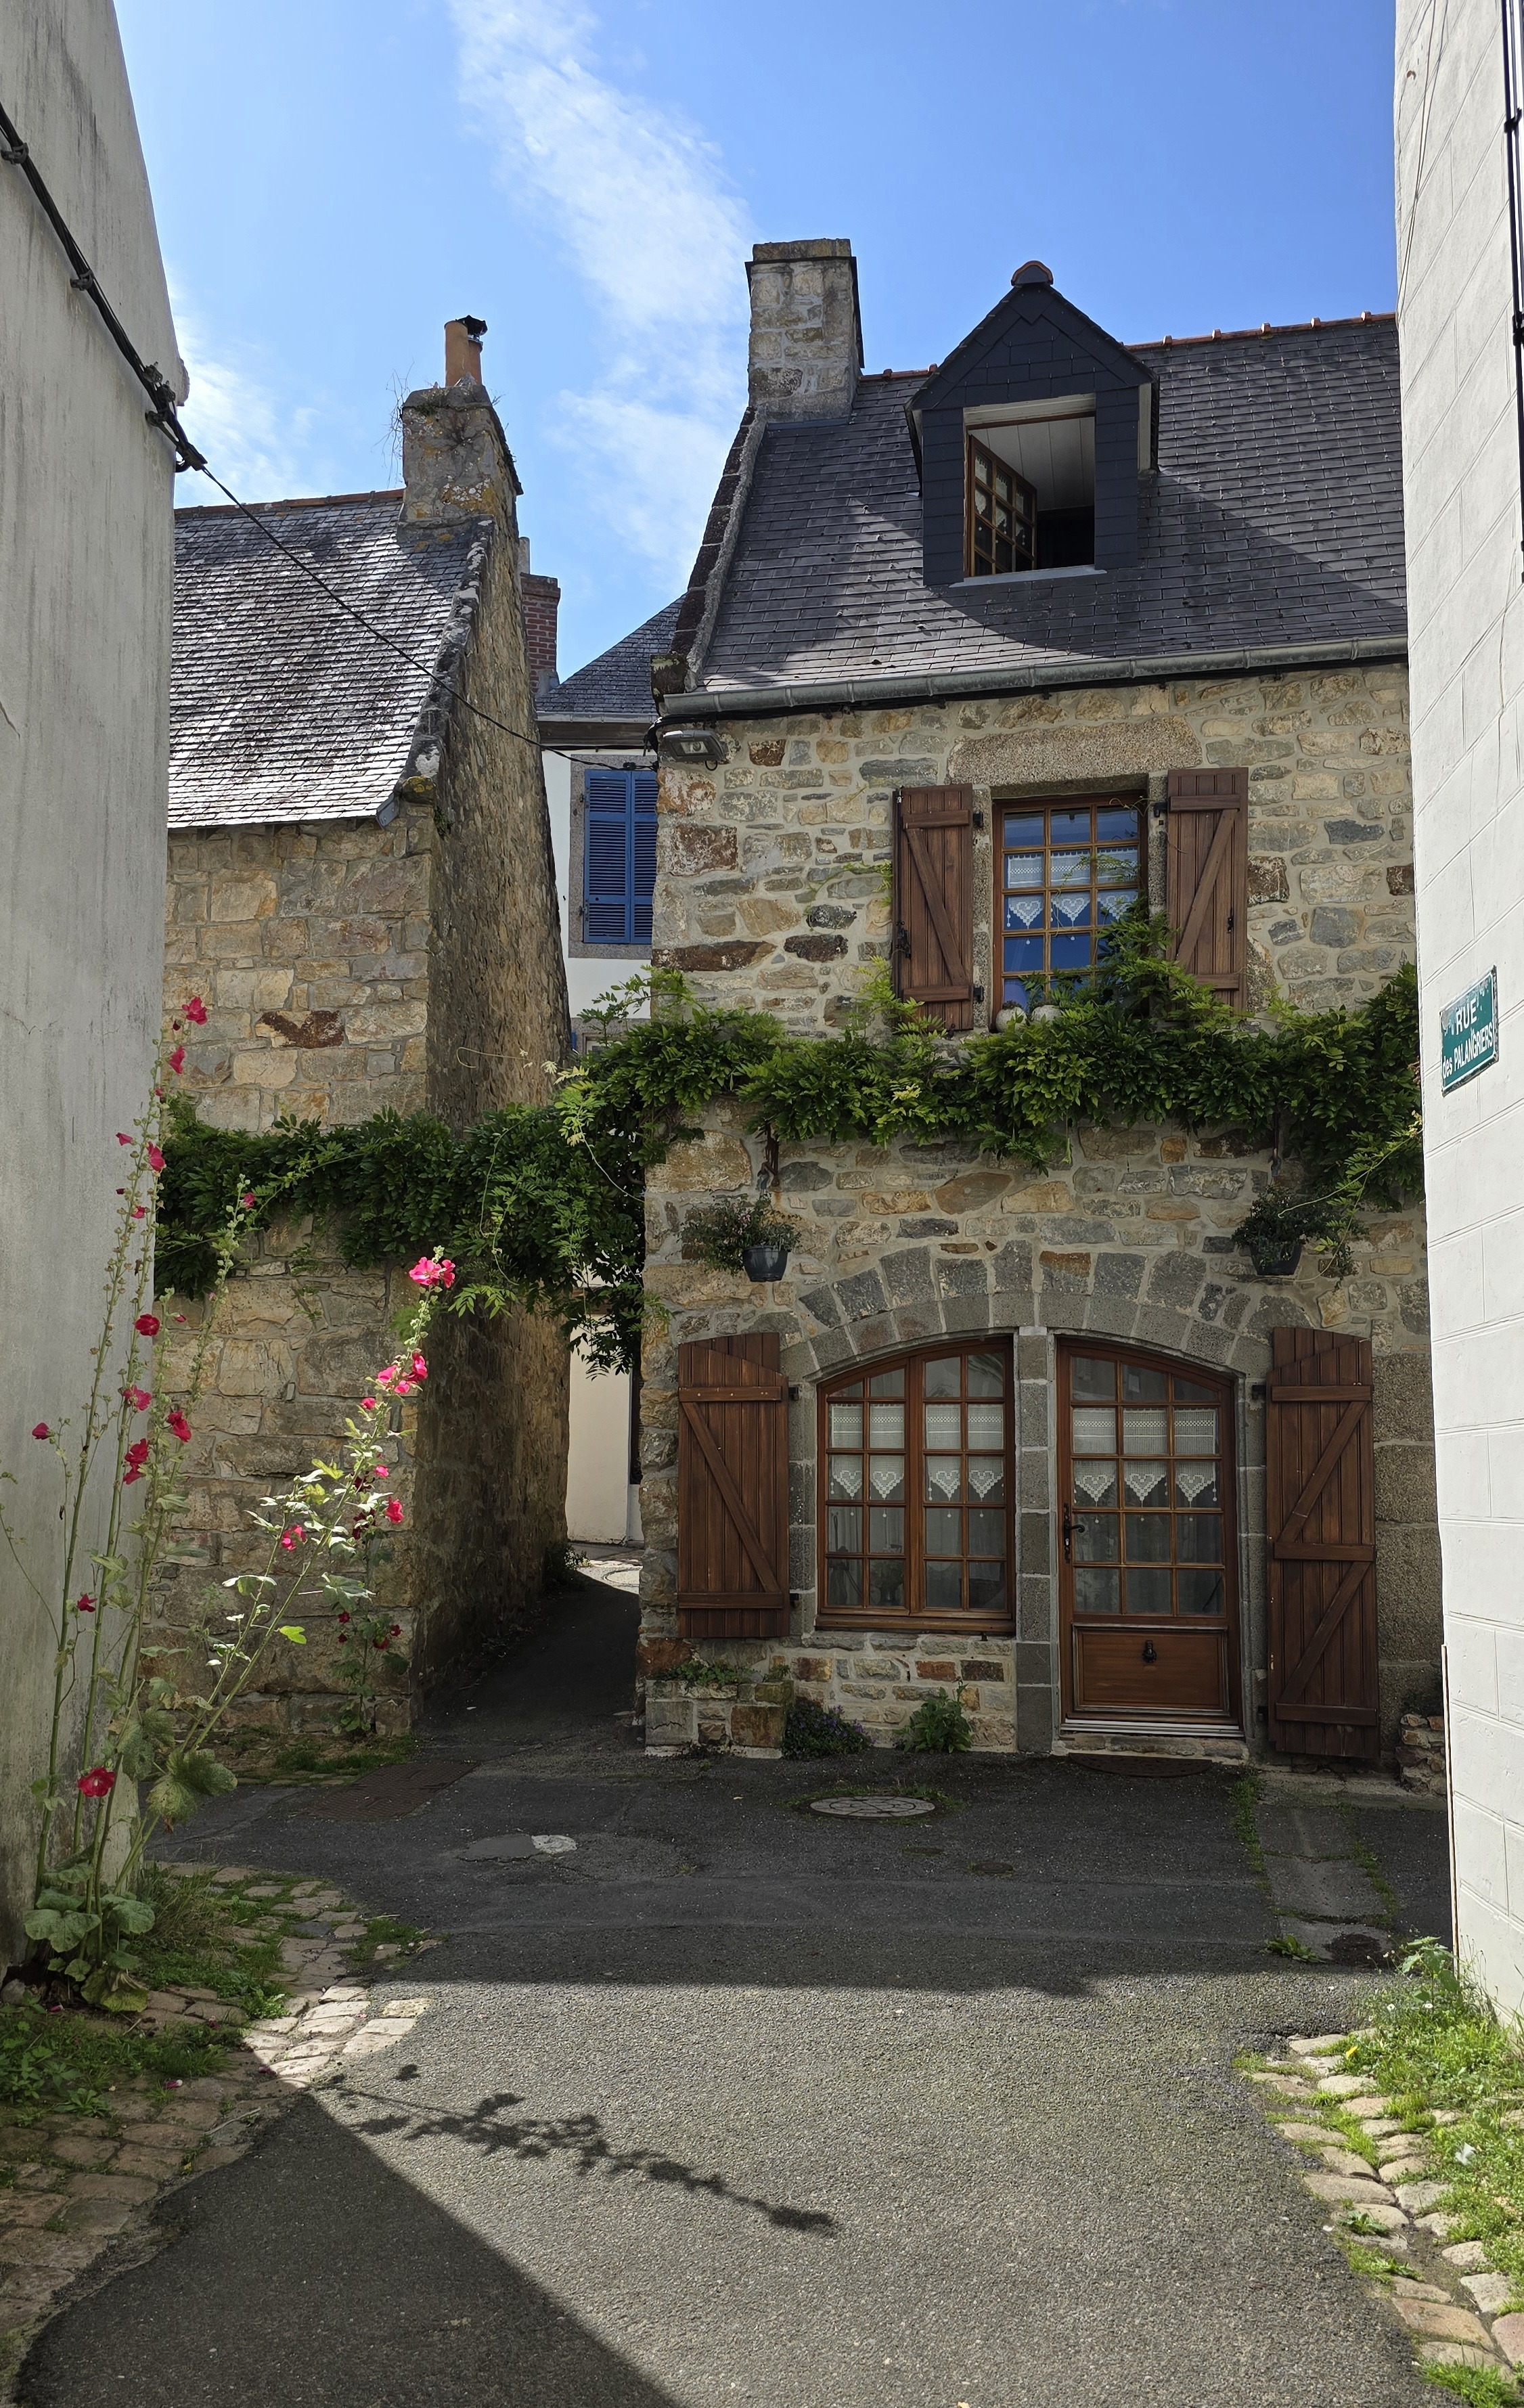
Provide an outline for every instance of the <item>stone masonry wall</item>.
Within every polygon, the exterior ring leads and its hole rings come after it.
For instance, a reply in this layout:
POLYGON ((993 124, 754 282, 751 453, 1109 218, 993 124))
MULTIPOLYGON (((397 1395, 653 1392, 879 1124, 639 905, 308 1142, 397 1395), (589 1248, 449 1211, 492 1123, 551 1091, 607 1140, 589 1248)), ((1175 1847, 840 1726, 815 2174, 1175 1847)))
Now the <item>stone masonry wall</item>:
MULTIPOLYGON (((884 1745, 931 1689, 958 1690, 985 1748, 1050 1749, 1058 1725, 1054 1383, 1057 1338, 1082 1329, 1201 1362, 1237 1376, 1245 1732, 1262 1744, 1265 1689, 1264 1383, 1275 1325, 1347 1328, 1373 1340, 1376 1361, 1379 1644, 1384 1732, 1390 1744, 1402 1708, 1433 1680, 1440 1639, 1421 1214, 1382 1215, 1357 1246, 1354 1276, 1335 1287, 1307 1253, 1294 1281, 1261 1281, 1233 1234, 1271 1176, 1270 1159, 1220 1130, 1074 1128, 1068 1160, 1041 1174, 962 1146, 784 1146, 779 1166, 784 1206, 806 1231, 782 1283, 763 1290, 684 1258, 687 1211, 765 1181, 762 1144, 733 1108, 716 1108, 697 1143, 674 1149, 648 1179, 648 1283, 670 1315, 645 1348, 642 1669, 662 1684, 651 1703, 670 1741, 691 1704, 662 1679, 686 1653, 675 1617, 676 1346, 712 1333, 776 1328, 798 1398, 791 1411, 794 1622, 788 1645, 730 1643, 705 1651, 841 1709, 884 1745), (815 1383, 823 1374, 938 1337, 987 1331, 1014 1337, 1020 1398, 1017 1631, 1003 1639, 822 1630, 816 1621, 815 1383)), ((1308 1008, 1360 1001, 1413 953, 1402 672, 1376 669, 1312 677, 1106 691, 823 718, 726 723, 729 760, 712 774, 663 768, 654 958, 683 969, 702 1000, 771 1010, 801 1031, 837 1027, 886 943, 890 795, 897 784, 970 781, 985 826, 975 838, 976 975, 992 996, 991 806, 1001 798, 1128 787, 1159 801, 1169 767, 1209 762, 1250 767, 1251 955, 1258 1000, 1277 990, 1308 1008)), ((1150 894, 1162 902, 1162 814, 1150 814, 1150 894)))

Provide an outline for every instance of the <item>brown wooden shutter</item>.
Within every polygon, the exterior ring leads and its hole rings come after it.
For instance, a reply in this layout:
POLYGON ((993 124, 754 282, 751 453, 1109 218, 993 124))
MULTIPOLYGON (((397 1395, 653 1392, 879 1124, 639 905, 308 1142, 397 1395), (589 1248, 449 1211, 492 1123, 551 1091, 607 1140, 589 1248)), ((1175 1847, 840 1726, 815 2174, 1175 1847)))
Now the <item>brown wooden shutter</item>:
POLYGON ((683 1343, 679 1351, 678 1550, 679 1635, 691 1641, 787 1636, 789 1618, 787 1390, 780 1367, 780 1339, 771 1332, 683 1343))
POLYGON ((1176 934, 1175 958, 1236 1009, 1247 1009, 1247 770, 1220 768, 1171 771, 1168 794, 1168 866, 1166 912, 1176 934))
POLYGON ((1372 1347, 1367 1340, 1324 1330, 1282 1327, 1272 1330, 1272 1368, 1268 1388, 1267 1519, 1269 1537, 1269 1738, 1272 1747, 1295 1754, 1374 1760, 1380 1746, 1374 1545, 1372 1347))
POLYGON ((900 789, 896 796, 894 860, 895 989, 901 998, 918 1000, 949 1030, 965 1030, 972 1025, 972 788, 969 785, 900 789))

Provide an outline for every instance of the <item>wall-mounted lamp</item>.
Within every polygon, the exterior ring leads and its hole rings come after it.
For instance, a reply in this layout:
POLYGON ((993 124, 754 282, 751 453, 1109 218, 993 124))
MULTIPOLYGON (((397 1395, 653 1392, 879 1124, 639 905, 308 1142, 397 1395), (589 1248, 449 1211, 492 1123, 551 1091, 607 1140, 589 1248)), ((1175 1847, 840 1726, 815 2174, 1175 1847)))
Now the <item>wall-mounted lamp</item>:
POLYGON ((662 731, 658 739, 658 749, 663 758, 686 764, 714 767, 726 760, 727 749, 724 739, 711 731, 695 727, 678 727, 662 731))

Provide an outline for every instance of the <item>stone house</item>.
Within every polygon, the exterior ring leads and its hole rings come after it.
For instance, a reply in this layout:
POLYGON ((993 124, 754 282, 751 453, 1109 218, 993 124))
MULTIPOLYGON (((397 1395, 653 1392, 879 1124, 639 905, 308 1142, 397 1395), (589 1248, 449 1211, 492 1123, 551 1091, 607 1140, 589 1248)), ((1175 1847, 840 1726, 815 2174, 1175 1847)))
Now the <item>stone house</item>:
MULTIPOLYGON (((199 991, 207 1024, 190 1033, 185 1082, 204 1121, 259 1131, 283 1113, 337 1124, 428 1110, 460 1130, 491 1109, 546 1098, 568 1041, 566 991, 525 624, 514 466, 481 376, 475 321, 446 328, 446 381, 403 402, 403 489, 273 505, 257 513, 284 552, 235 509, 193 509, 179 513, 175 670, 172 688, 165 1003, 170 1013, 199 991), (337 606, 302 562, 401 647, 393 651, 337 606)), ((443 1671, 507 1638, 535 1612, 546 1555, 565 1539, 568 1349, 554 1324, 516 1313, 491 1326, 442 1317, 437 1324, 422 1404, 397 1408, 396 1480, 409 1520, 382 1578, 405 1630, 412 1679, 389 1706, 394 1724, 443 1671)), ((328 1237, 304 1227, 270 1231, 227 1295, 193 1467, 194 1541, 161 1600, 167 1628, 194 1620, 207 1584, 244 1567, 250 1552, 249 1508, 337 1432, 392 1345, 389 1324, 407 1294, 402 1268, 348 1269, 328 1237)), ((310 1616, 306 1648, 279 1647, 252 1714, 276 1729, 323 1726, 338 1705, 333 1631, 310 1616)))
MULTIPOLYGON (((1137 894, 1170 915, 1185 961, 1237 1007, 1359 1005, 1415 951, 1395 326, 1380 317, 1123 346, 1060 294, 1039 262, 933 369, 864 374, 851 249, 819 241, 758 246, 751 261, 750 397, 669 651, 654 660, 661 772, 653 959, 683 971, 700 1001, 759 1008, 827 1042, 878 967, 959 1038, 1031 1006, 1137 894)), ((650 1176, 648 1283, 670 1314, 644 1357, 643 1649, 649 1746, 776 1746, 790 1695, 836 1705, 884 1745, 928 1694, 958 1695, 981 1748, 1389 1756, 1402 1709, 1438 1696, 1439 1602, 1421 1214, 1376 1219, 1338 1285, 1305 1253, 1294 1278, 1261 1279, 1234 1236, 1272 1165, 1232 1130, 1073 1125, 1066 1161, 1041 1176, 960 1145, 783 1145, 774 1168, 733 1106, 650 1176), (689 1210, 773 1179, 805 1234, 772 1288, 705 1268, 684 1252, 689 1210), (687 1690, 667 1676, 689 1657, 729 1659, 730 1690, 687 1690)))

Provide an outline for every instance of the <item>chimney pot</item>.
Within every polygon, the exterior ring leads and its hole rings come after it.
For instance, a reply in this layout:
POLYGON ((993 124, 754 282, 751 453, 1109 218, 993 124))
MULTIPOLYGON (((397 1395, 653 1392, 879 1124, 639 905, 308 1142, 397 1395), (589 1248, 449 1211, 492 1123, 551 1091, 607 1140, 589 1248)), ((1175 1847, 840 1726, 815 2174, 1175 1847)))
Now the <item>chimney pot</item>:
POLYGON ((464 316, 445 323, 445 385, 451 386, 467 377, 480 383, 482 377, 481 339, 488 330, 486 322, 473 316, 464 316))
POLYGON ((863 358, 855 263, 849 241, 842 237, 756 244, 747 266, 751 301, 749 388, 752 406, 774 422, 841 421, 849 415, 863 358))

